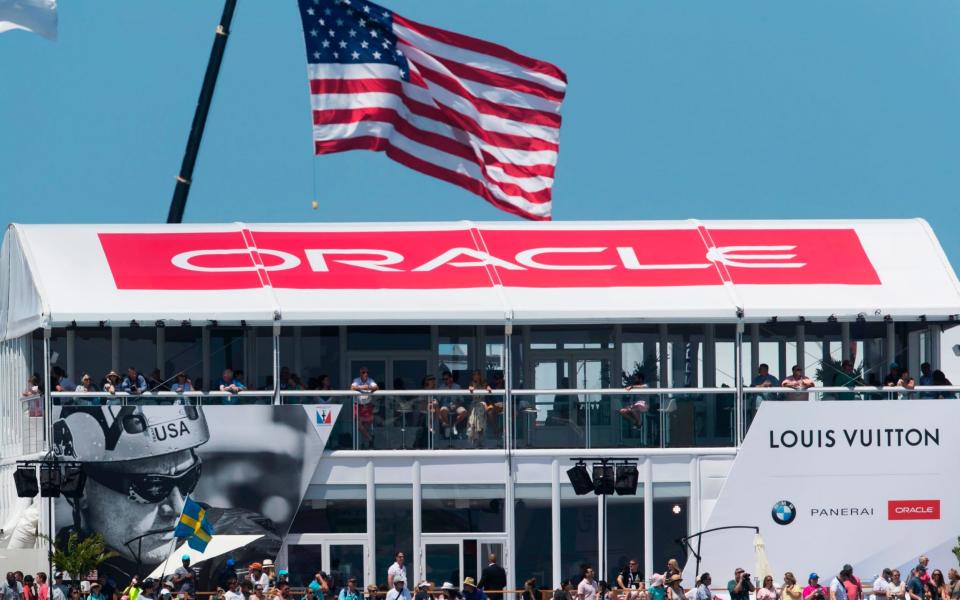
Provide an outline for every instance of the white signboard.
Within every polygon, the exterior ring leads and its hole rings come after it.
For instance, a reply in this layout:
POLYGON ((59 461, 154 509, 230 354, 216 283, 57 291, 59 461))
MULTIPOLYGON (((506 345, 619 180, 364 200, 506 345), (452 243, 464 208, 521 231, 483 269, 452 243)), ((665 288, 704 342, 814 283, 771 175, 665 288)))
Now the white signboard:
MULTIPOLYGON (((922 553, 929 555, 933 566, 946 570, 957 564, 951 550, 956 544, 960 529, 955 468, 960 451, 960 404, 949 400, 908 400, 894 401, 767 402, 762 405, 704 529, 738 525, 759 526, 774 578, 779 583, 785 571, 792 571, 803 585, 809 572, 818 572, 824 585, 848 562, 867 584, 885 567, 900 568, 906 575, 922 553)), ((736 566, 753 572, 755 562, 752 530, 727 530, 703 535, 700 572, 709 571, 719 586, 731 579, 736 566)), ((685 581, 693 581, 694 559, 687 562, 685 581)))

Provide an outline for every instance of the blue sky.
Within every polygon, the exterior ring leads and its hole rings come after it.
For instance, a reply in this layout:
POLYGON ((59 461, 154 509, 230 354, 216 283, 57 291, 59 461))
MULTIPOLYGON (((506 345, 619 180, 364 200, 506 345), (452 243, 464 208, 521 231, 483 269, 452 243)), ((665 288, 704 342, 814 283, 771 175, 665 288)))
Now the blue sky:
MULTIPOLYGON (((810 218, 924 217, 932 223, 955 267, 960 264, 960 229, 955 226, 960 175, 960 3, 937 0, 912 3, 887 0, 811 1, 802 3, 689 1, 597 2, 490 0, 479 1, 419 0, 382 2, 410 18, 495 41, 561 66, 569 77, 554 202, 555 219, 810 218)), ((0 35, 0 220, 27 222, 162 222, 165 218, 222 2, 211 0, 150 2, 61 0, 59 41, 55 43, 19 31, 0 35)), ((406 169, 368 151, 313 158, 303 44, 295 0, 240 0, 186 215, 187 222, 513 219, 463 190, 406 169)))

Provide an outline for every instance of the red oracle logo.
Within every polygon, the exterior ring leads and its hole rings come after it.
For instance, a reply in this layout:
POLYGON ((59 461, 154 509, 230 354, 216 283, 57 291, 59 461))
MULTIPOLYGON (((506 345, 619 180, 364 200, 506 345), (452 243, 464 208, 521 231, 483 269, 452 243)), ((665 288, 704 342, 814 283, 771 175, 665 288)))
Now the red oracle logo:
POLYGON ((726 283, 770 285, 806 284, 879 285, 879 278, 853 229, 707 230, 702 228, 657 230, 518 230, 472 229, 421 231, 257 231, 169 233, 102 233, 98 236, 118 290, 199 290, 254 289, 268 285, 280 289, 448 289, 481 288, 499 285, 530 288, 712 286, 726 283))
POLYGON ((888 500, 888 520, 939 520, 941 512, 940 505, 940 500, 888 500))

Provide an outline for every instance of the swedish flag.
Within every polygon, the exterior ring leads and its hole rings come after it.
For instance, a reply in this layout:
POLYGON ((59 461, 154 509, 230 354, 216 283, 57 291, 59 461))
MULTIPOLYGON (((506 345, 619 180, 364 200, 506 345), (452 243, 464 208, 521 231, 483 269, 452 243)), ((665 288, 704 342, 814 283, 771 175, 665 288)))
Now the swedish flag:
POLYGON ((174 537, 186 538, 189 547, 199 552, 203 552, 214 534, 214 529, 211 523, 207 520, 205 509, 187 496, 180 518, 174 532, 174 537))

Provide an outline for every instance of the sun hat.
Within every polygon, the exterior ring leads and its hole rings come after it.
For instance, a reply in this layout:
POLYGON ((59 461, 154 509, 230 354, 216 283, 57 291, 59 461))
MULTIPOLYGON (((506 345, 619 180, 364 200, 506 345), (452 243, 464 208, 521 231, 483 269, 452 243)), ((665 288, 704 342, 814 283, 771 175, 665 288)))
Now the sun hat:
POLYGON ((441 585, 441 590, 448 591, 452 591, 456 589, 454 585, 450 582, 446 581, 441 585))
POLYGON ((462 587, 467 587, 476 588, 476 584, 474 578, 472 577, 466 577, 463 581, 462 587))

